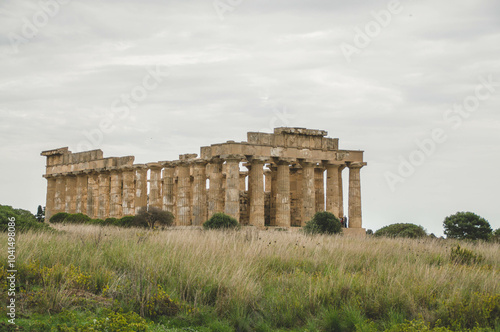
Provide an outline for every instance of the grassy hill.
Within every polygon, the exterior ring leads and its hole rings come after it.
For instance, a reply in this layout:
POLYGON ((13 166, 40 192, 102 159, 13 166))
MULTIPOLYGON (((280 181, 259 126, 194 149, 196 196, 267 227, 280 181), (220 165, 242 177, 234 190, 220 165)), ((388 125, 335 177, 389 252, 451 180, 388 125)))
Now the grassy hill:
MULTIPOLYGON (((299 233, 275 232, 261 232, 251 229, 229 232, 171 229, 163 231, 82 225, 59 225, 60 232, 29 232, 18 234, 17 271, 20 288, 17 295, 17 324, 27 331, 43 331, 57 328, 62 331, 163 331, 444 331, 452 330, 500 331, 500 246, 494 243, 464 243, 450 240, 426 239, 351 238, 339 236, 306 236, 299 233)), ((7 261, 7 241, 1 241, 2 263, 7 261)), ((7 265, 0 270, 1 280, 5 280, 7 265)), ((6 317, 6 307, 1 306, 0 317, 6 317)), ((2 291, 2 301, 7 301, 6 292, 2 291)))

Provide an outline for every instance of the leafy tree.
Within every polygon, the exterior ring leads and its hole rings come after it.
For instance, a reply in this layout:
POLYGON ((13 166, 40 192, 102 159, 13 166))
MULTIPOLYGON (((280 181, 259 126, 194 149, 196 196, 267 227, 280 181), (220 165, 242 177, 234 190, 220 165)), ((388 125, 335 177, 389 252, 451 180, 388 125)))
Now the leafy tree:
POLYGON ((313 219, 306 223, 306 224, 303 228, 303 232, 307 234, 336 234, 342 232, 342 226, 340 220, 333 214, 329 212, 324 211, 322 212, 318 212, 314 215, 313 219))
POLYGON ((477 239, 488 240, 492 233, 492 230, 487 220, 471 212, 457 212, 456 214, 446 217, 443 223, 445 235, 449 238, 462 239, 468 239, 475 240, 477 239))
POLYGON ((427 236, 425 229, 421 226, 410 223, 395 223, 397 224, 392 224, 384 227, 378 230, 373 234, 376 236, 397 237, 412 238, 419 238, 427 236))
POLYGON ((46 224, 42 224, 38 222, 34 215, 30 212, 26 210, 20 209, 15 209, 10 206, 4 205, 0 205, 0 232, 4 232, 8 230, 9 223, 13 218, 15 221, 15 226, 16 232, 21 232, 29 230, 53 230, 46 224))
POLYGON ((41 208, 43 207, 40 205, 39 205, 37 210, 37 214, 35 216, 38 222, 44 222, 45 220, 45 208, 41 208))
POLYGON ((238 221, 234 218, 226 214, 222 213, 215 213, 202 225, 206 229, 226 229, 237 228, 240 226, 239 225, 238 221))
POLYGON ((493 235, 491 239, 491 240, 495 242, 499 242, 500 244, 500 228, 496 229, 493 233, 493 235))
POLYGON ((140 208, 137 214, 134 219, 135 226, 139 226, 153 228, 157 225, 162 226, 169 226, 173 224, 174 218, 173 214, 171 212, 165 211, 155 207, 150 206, 148 207, 144 207, 140 208))

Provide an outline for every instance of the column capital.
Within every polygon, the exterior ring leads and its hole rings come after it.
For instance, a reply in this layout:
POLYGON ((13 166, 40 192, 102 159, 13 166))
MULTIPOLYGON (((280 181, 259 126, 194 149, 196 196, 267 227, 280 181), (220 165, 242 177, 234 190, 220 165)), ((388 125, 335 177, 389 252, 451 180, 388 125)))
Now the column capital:
POLYGON ((196 167, 205 167, 207 165, 208 161, 209 160, 203 159, 196 159, 192 161, 192 164, 196 167))
POLYGON ((215 157, 214 157, 208 160, 209 163, 214 164, 221 164, 225 161, 222 159, 218 156, 217 156, 215 157))
POLYGON ((346 164, 349 169, 361 168, 367 165, 367 163, 365 162, 350 162, 346 164))
POLYGON ((247 159, 250 164, 258 163, 263 164, 268 163, 270 160, 270 158, 262 156, 247 156, 247 159))
POLYGON ((172 161, 160 161, 159 164, 164 168, 171 168, 175 167, 175 163, 172 161))
POLYGON ((293 158, 278 157, 274 157, 273 160, 277 165, 279 165, 288 164, 288 165, 292 164, 292 163, 297 161, 297 159, 293 158))
POLYGON ((146 169, 147 171, 148 168, 146 164, 134 164, 132 167, 137 170, 144 169, 146 169))

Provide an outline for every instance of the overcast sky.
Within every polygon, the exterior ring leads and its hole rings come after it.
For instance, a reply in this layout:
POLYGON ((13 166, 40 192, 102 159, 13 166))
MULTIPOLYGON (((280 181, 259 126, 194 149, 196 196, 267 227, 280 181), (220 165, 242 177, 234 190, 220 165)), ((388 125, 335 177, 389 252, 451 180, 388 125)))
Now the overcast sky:
POLYGON ((177 159, 181 153, 199 153, 199 147, 229 140, 244 141, 248 131, 271 132, 273 127, 288 126, 327 130, 329 137, 339 138, 341 149, 364 150, 368 166, 361 170, 363 227, 375 230, 385 225, 400 222, 416 223, 441 236, 443 218, 459 211, 472 211, 487 219, 494 229, 500 227, 499 187, 500 183, 500 3, 494 0, 392 1, 247 0, 133 1, 62 0, 24 1, 7 0, 0 2, 0 203, 35 211, 37 206, 45 204, 46 180, 42 178, 45 162, 40 151, 67 146, 75 153, 83 149, 103 149, 105 157, 135 155, 137 163, 177 159))

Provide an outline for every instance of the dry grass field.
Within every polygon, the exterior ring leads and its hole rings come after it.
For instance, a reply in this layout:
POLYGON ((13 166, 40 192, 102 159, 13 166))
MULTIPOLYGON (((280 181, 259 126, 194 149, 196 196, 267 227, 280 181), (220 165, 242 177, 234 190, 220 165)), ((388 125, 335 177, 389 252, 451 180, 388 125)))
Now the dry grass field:
MULTIPOLYGON (((18 297, 18 324, 28 331, 79 331, 120 330, 121 324, 133 331, 370 331, 446 331, 451 330, 500 331, 500 246, 493 243, 466 243, 448 240, 428 239, 351 238, 340 236, 306 236, 298 232, 262 231, 248 228, 231 232, 171 229, 154 231, 82 225, 58 225, 58 232, 31 232, 19 234, 17 241, 17 261, 20 286, 18 297), (477 259, 458 260, 450 255, 458 244, 477 259)), ((6 242, 2 241, 2 261, 7 261, 6 242)), ((5 281, 6 264, 0 272, 5 281)), ((6 318, 4 305, 2 316, 6 318)))

